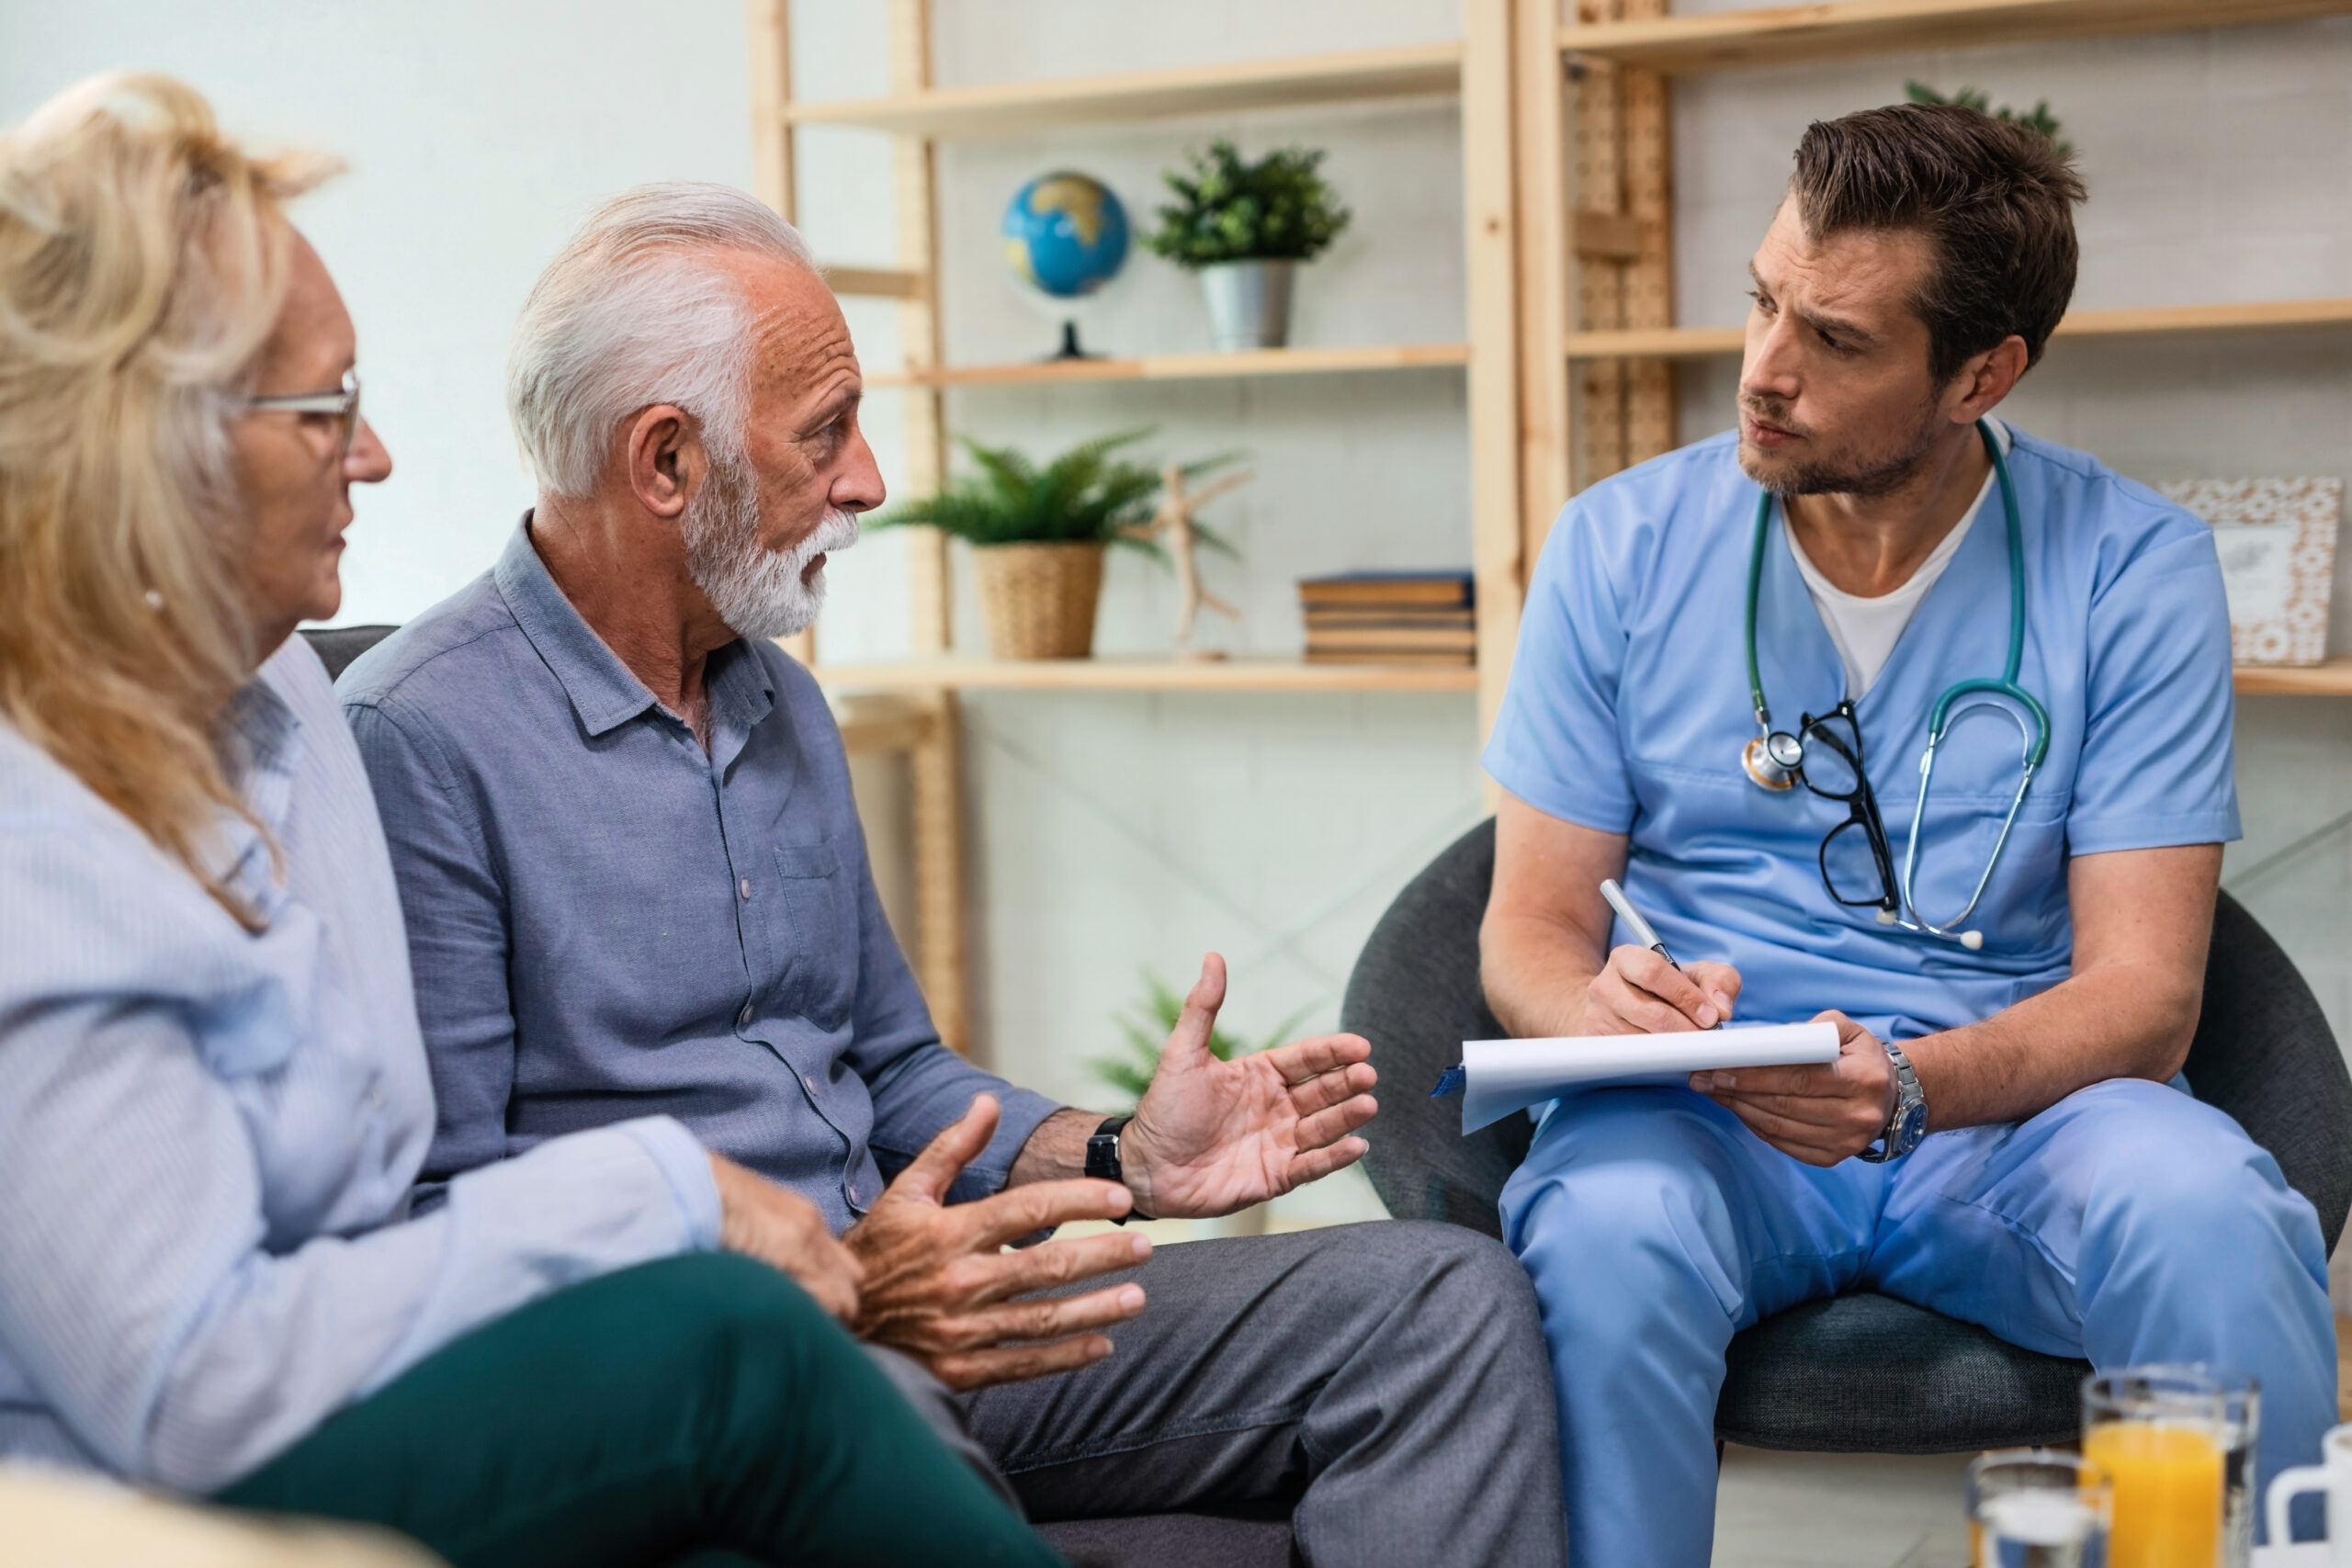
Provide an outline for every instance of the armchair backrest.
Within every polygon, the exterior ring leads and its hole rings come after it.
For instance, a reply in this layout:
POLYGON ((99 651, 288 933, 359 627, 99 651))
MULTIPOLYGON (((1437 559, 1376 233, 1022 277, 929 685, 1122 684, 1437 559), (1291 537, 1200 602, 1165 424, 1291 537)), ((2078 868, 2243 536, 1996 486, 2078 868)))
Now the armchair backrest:
MULTIPOLYGON (((1354 967, 1341 1005, 1341 1027, 1368 1038, 1381 1079, 1381 1114, 1370 1128, 1366 1168, 1392 1215, 1442 1220, 1498 1235, 1498 1200, 1504 1181, 1524 1156, 1532 1133, 1525 1117, 1510 1117, 1465 1138, 1460 1132, 1460 1100, 1429 1099, 1428 1089, 1458 1057, 1461 1041, 1503 1033, 1485 1004, 1479 976, 1478 932, 1492 879, 1496 837, 1489 818, 1447 848, 1400 893, 1375 927, 1354 967)), ((2199 1098, 2233 1116, 2278 1162, 2289 1183, 2312 1202, 2332 1249, 2352 1205, 2352 1077, 2311 989, 2282 951, 2244 908, 2225 893, 2219 897, 2201 1018, 2185 1073, 2199 1098)))

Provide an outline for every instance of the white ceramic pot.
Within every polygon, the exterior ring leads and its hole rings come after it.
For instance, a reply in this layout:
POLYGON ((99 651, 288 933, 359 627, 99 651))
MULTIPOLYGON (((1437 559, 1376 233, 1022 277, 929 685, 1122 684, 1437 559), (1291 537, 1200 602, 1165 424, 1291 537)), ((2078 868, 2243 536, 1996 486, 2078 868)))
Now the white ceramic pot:
POLYGON ((1204 265, 1197 269, 1209 315, 1213 345, 1218 352, 1238 352, 1286 345, 1295 259, 1247 259, 1204 265))

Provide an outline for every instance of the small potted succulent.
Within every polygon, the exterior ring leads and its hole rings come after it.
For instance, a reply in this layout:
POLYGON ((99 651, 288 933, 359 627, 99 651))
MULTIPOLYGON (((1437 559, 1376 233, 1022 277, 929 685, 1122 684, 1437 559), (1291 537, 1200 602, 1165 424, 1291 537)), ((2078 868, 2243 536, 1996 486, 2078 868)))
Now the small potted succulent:
POLYGON ((1179 201, 1159 208, 1159 227, 1145 240, 1154 253, 1200 275, 1216 348, 1225 352, 1283 346, 1287 340, 1292 281, 1295 265, 1319 254, 1345 228, 1352 216, 1317 170, 1325 153, 1300 148, 1279 149, 1254 162, 1245 161, 1230 141, 1220 140, 1189 159, 1187 169, 1162 175, 1179 201))
POLYGON ((1126 461, 1118 454, 1153 433, 1136 429, 1088 441, 1039 466, 1014 447, 990 447, 967 437, 957 438, 978 468, 931 496, 899 506, 876 525, 929 525, 972 546, 992 655, 999 660, 1073 659, 1090 657, 1106 547, 1122 545, 1158 554, 1150 540, 1129 531, 1148 521, 1162 480, 1160 470, 1126 461))

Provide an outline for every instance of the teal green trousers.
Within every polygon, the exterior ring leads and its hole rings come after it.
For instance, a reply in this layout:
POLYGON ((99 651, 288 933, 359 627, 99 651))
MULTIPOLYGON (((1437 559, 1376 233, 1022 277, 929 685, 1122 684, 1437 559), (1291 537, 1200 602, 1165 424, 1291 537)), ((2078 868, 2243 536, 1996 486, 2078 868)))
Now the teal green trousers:
POLYGON ((1060 1562, 972 1470, 939 1441, 852 1338, 782 1273, 738 1256, 696 1254, 646 1265, 563 1290, 449 1345, 371 1397, 339 1413, 268 1465, 218 1495, 228 1506, 382 1524, 416 1539, 460 1568, 661 1568, 690 1559, 802 1565, 984 1564, 1046 1568, 1060 1562))

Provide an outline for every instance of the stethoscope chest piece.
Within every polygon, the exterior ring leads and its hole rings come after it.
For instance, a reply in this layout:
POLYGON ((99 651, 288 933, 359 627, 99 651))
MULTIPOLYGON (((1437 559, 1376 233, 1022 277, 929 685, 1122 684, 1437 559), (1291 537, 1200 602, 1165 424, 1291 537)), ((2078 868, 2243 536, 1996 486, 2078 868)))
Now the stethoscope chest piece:
POLYGON ((1785 792, 1794 787, 1796 768, 1802 763, 1802 744, 1796 737, 1779 731, 1749 739, 1742 753, 1742 765, 1753 783, 1770 792, 1785 792))

